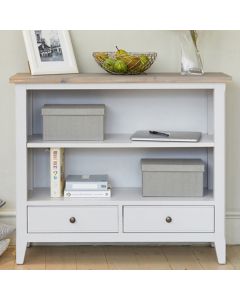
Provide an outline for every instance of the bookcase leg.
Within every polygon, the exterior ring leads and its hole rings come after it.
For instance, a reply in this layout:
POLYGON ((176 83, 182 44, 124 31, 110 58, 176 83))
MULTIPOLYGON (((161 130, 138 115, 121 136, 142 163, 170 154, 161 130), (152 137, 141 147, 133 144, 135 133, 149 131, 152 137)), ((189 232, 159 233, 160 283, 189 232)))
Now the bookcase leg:
POLYGON ((226 264, 226 244, 225 239, 222 239, 215 241, 215 249, 219 265, 220 264, 226 264))
POLYGON ((16 153, 16 264, 23 264, 27 245, 27 208, 26 210, 28 185, 27 170, 28 166, 27 159, 28 155, 26 146, 27 140, 27 134, 26 130, 27 126, 27 88, 23 85, 17 85, 16 88, 16 143, 17 150, 16 153))
POLYGON ((23 264, 24 262, 27 245, 27 242, 19 242, 21 243, 17 243, 16 250, 16 264, 23 264))

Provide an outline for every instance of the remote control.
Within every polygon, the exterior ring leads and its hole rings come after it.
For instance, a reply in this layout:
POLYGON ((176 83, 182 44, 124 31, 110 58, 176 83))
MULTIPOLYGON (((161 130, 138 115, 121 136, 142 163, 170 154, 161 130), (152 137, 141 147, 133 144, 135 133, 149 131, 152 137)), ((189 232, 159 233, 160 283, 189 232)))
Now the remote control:
POLYGON ((155 131, 149 131, 150 134, 159 135, 169 137, 169 134, 163 132, 155 131))

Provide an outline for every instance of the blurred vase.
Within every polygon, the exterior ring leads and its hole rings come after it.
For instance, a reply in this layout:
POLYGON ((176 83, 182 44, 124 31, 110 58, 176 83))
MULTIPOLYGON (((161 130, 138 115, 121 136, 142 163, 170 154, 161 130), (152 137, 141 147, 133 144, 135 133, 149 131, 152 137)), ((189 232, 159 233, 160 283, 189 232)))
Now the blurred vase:
POLYGON ((192 36, 190 30, 187 30, 183 31, 179 31, 179 36, 181 47, 181 74, 184 75, 200 75, 204 74, 202 62, 200 54, 196 44, 196 39, 194 43, 194 41, 192 36))

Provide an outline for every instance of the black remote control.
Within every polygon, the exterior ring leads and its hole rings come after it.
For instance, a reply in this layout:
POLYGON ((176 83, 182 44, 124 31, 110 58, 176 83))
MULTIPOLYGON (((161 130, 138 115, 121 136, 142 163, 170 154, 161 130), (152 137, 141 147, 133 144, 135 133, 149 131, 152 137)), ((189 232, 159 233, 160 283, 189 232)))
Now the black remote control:
POLYGON ((163 132, 155 131, 149 131, 150 134, 159 135, 167 137, 169 137, 169 134, 163 132))

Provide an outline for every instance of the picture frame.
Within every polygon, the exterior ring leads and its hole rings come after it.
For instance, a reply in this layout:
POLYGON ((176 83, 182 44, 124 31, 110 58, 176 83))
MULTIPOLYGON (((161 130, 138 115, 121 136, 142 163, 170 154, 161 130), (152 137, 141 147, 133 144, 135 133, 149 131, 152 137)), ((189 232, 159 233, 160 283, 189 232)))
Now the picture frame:
POLYGON ((76 61, 74 54, 70 36, 69 32, 64 30, 24 30, 23 33, 24 41, 28 57, 30 70, 32 75, 55 74, 78 73, 78 69, 76 61))

